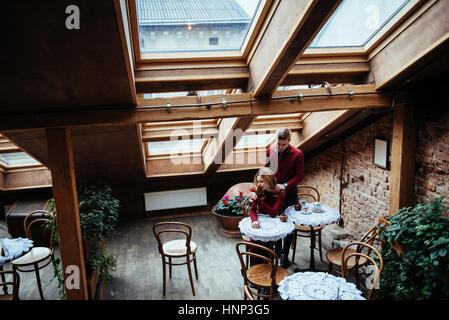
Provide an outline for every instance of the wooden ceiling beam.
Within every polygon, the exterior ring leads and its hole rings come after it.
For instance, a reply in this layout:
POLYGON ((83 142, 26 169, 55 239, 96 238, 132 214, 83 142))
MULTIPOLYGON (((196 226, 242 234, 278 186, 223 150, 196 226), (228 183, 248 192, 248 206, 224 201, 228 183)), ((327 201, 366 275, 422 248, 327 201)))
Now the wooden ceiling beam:
POLYGON ((135 78, 137 93, 152 93, 178 91, 187 91, 210 90, 236 88, 245 88, 248 82, 249 74, 247 66, 223 67, 212 66, 208 68, 190 68, 155 70, 140 69, 135 71, 136 79, 135 78))
POLYGON ((245 132, 251 125, 255 118, 252 116, 247 116, 245 117, 240 117, 236 119, 223 119, 220 124, 219 133, 218 138, 211 141, 203 153, 204 173, 207 174, 215 174, 227 157, 234 149, 237 144, 243 136, 245 132))
MULTIPOLYGON (((28 129, 68 127, 84 127, 116 125, 124 125, 147 122, 154 122, 209 119, 249 116, 284 114, 307 112, 352 109, 380 108, 392 106, 393 97, 391 93, 376 91, 373 84, 335 87, 331 88, 332 96, 327 88, 313 88, 300 90, 304 97, 301 101, 297 98, 277 100, 254 100, 251 94, 247 93, 224 95, 203 96, 201 103, 217 103, 209 109, 204 106, 196 106, 198 101, 196 96, 166 98, 138 99, 138 107, 164 106, 169 102, 172 108, 143 109, 129 108, 121 109, 89 110, 66 112, 49 112, 37 114, 26 114, 6 115, 0 116, 0 132, 22 131, 28 129), (191 107, 174 107, 177 105, 191 105, 191 107), (348 94, 351 90, 354 94, 351 98, 348 94), (222 99, 226 99, 226 104, 222 104, 222 99)), ((273 97, 298 96, 298 90, 276 91, 273 97)))
POLYGON ((326 63, 304 64, 295 64, 282 83, 282 86, 296 85, 319 84, 324 82, 333 83, 363 83, 370 70, 368 62, 353 62, 347 63, 326 63))
POLYGON ((255 97, 262 97, 271 96, 282 82, 303 52, 306 50, 310 43, 342 1, 343 0, 285 0, 278 2, 276 10, 262 38, 249 63, 249 68, 251 76, 248 89, 253 92, 255 97))
POLYGON ((174 137, 178 140, 180 136, 183 139, 201 139, 204 137, 210 138, 211 137, 217 137, 220 131, 216 128, 197 128, 199 129, 189 127, 187 128, 182 128, 170 130, 161 130, 143 131, 142 138, 143 142, 158 141, 170 141, 174 137))
MULTIPOLYGON (((449 52, 449 16, 446 14, 449 10, 449 1, 429 1, 427 5, 423 7, 419 10, 407 20, 408 26, 387 45, 370 60, 370 68, 376 80, 377 85, 376 89, 387 89, 407 84, 417 73, 426 68, 428 64, 449 52)), ((447 60, 444 65, 441 65, 441 70, 448 67, 447 60)))

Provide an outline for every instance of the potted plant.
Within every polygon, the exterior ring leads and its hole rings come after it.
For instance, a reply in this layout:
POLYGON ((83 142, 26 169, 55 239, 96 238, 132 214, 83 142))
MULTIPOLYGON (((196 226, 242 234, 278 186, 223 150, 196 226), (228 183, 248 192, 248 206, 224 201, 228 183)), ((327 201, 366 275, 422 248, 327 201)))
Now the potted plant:
POLYGON ((240 194, 231 199, 230 193, 226 193, 224 197, 213 207, 212 211, 215 215, 221 226, 221 234, 226 237, 240 237, 241 235, 238 226, 239 222, 246 216, 248 211, 251 204, 250 199, 246 196, 243 195, 243 191, 238 193, 240 194))
POLYGON ((384 262, 384 268, 380 280, 380 287, 375 297, 386 299, 449 299, 449 286, 447 280, 447 276, 449 269, 449 220, 445 215, 448 209, 443 202, 444 196, 434 200, 422 202, 413 207, 402 208, 397 213, 385 218, 386 222, 379 225, 379 238, 382 242, 382 255, 384 262))
MULTIPOLYGON (((89 295, 89 299, 95 299, 98 288, 99 290, 99 297, 103 296, 106 284, 115 268, 116 261, 114 256, 104 248, 105 238, 115 230, 117 224, 119 204, 119 200, 112 197, 112 189, 108 186, 101 186, 83 185, 78 188, 78 198, 80 221, 83 239, 83 245, 89 295)), ((54 273, 59 283, 59 292, 60 298, 65 298, 64 283, 60 258, 54 259, 54 273)), ((54 199, 50 199, 49 210, 53 215, 47 227, 55 227, 55 241, 58 241, 58 236, 56 222, 56 214, 54 204, 54 199)))

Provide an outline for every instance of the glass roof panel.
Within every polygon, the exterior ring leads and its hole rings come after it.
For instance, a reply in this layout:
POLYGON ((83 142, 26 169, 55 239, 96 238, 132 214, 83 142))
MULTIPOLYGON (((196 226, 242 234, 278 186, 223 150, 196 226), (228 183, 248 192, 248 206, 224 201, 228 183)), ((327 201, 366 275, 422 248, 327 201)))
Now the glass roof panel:
POLYGON ((266 147, 270 140, 274 137, 274 133, 272 134, 254 134, 244 135, 240 140, 236 146, 235 149, 251 148, 260 147, 266 147))
POLYGON ((185 139, 181 140, 171 141, 166 141, 148 142, 148 152, 150 156, 171 154, 169 155, 178 155, 183 154, 196 153, 200 152, 204 142, 204 139, 185 139))
POLYGON ((36 165, 40 164, 40 163, 26 153, 24 152, 16 152, 12 153, 8 153, 0 154, 0 163, 6 166, 21 166, 32 165, 36 165))
POLYGON ((343 0, 343 1, 310 45, 309 48, 342 47, 356 47, 363 46, 382 29, 382 27, 392 19, 410 0, 343 0))
POLYGON ((215 51, 240 50, 247 35, 262 0, 137 0, 137 13, 140 47, 142 53, 179 52, 204 51, 215 51))

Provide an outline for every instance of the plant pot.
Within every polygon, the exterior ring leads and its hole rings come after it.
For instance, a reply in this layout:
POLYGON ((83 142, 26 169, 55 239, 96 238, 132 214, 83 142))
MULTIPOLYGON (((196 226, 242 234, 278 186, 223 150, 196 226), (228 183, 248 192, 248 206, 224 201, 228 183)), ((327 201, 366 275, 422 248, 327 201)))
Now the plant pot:
POLYGON ((221 234, 226 237, 239 238, 242 236, 241 234, 238 226, 240 221, 245 217, 241 216, 228 216, 217 214, 212 208, 212 211, 216 217, 221 226, 221 234))

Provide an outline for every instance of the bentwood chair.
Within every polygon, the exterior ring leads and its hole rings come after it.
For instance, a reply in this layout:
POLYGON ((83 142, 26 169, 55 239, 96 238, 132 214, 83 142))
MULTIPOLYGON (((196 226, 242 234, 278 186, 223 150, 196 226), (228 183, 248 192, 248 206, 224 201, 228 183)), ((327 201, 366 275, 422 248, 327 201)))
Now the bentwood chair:
MULTIPOLYGON (((307 200, 312 200, 312 202, 320 202, 320 194, 316 188, 308 185, 297 185, 298 193, 298 199, 302 199, 307 198, 307 200)), ((292 258, 292 263, 294 263, 295 256, 297 243, 297 237, 312 238, 312 232, 311 227, 305 226, 301 226, 295 225, 294 235, 292 245, 292 251, 293 249, 292 258)), ((321 235, 321 231, 323 227, 315 227, 313 228, 315 239, 318 240, 318 245, 321 262, 323 262, 322 250, 321 235)))
POLYGON ((33 241, 33 248, 27 253, 19 258, 11 261, 13 271, 28 272, 35 272, 40 298, 44 300, 39 270, 45 267, 54 259, 53 236, 53 229, 46 229, 45 224, 52 215, 46 210, 35 210, 26 216, 24 220, 24 228, 26 236, 33 241))
POLYGON ((383 268, 383 260, 381 255, 377 249, 370 245, 366 243, 362 242, 352 242, 347 245, 343 248, 341 257, 342 275, 345 278, 347 274, 348 267, 354 263, 349 260, 355 260, 355 264, 359 263, 362 259, 365 260, 364 265, 368 265, 372 264, 374 267, 374 276, 369 287, 369 292, 367 300, 371 300, 373 297, 374 289, 378 281, 383 268), (369 255, 374 252, 376 259, 375 259, 369 255), (349 247, 355 246, 357 247, 356 251, 355 251, 349 247), (366 248, 366 253, 362 252, 366 248))
POLYGON ((244 282, 244 300, 250 299, 251 300, 263 298, 273 299, 274 291, 279 284, 288 274, 287 269, 278 266, 278 257, 274 251, 259 244, 244 242, 238 242, 236 245, 236 250, 241 266, 241 272, 244 282), (247 262, 244 261, 246 256, 250 256, 256 258, 260 262, 249 267, 247 262), (254 252, 255 249, 266 254, 267 256, 254 252), (264 292, 268 288, 268 293, 264 292))
POLYGON ((0 287, 4 289, 5 294, 0 295, 0 301, 5 300, 19 300, 20 277, 18 273, 14 271, 0 271, 1 278, 0 287), (11 281, 7 281, 5 275, 11 275, 12 278, 11 281), (8 292, 8 286, 12 286, 12 292, 10 295, 8 292))
POLYGON ((162 222, 154 225, 152 229, 158 243, 158 249, 162 259, 163 277, 163 296, 166 296, 166 264, 169 268, 169 277, 172 278, 172 266, 177 265, 187 265, 188 272, 193 296, 195 296, 195 292, 191 268, 191 262, 193 262, 195 271, 196 279, 198 279, 198 275, 196 259, 197 245, 194 241, 191 240, 192 234, 192 229, 188 224, 179 222, 162 222), (175 237, 176 238, 171 240, 165 239, 170 236, 175 237), (184 261, 174 263, 173 260, 178 261, 180 259, 184 261))
MULTIPOLYGON (((349 244, 343 248, 337 248, 331 249, 326 253, 326 257, 328 261, 328 273, 332 272, 333 267, 337 267, 342 269, 342 264, 343 254, 348 256, 354 253, 361 253, 361 250, 365 247, 362 245, 357 245, 355 249, 349 248, 349 244)), ((359 286, 359 274, 358 269, 365 265, 369 262, 364 256, 359 258, 353 258, 349 260, 346 265, 346 270, 351 270, 353 269, 355 273, 356 285, 359 286)), ((378 234, 378 230, 377 225, 367 231, 358 242, 352 242, 357 244, 361 243, 372 246, 378 234)), ((337 269, 336 272, 340 274, 341 273, 337 269)), ((370 251, 369 249, 367 253, 369 255, 370 251)))

